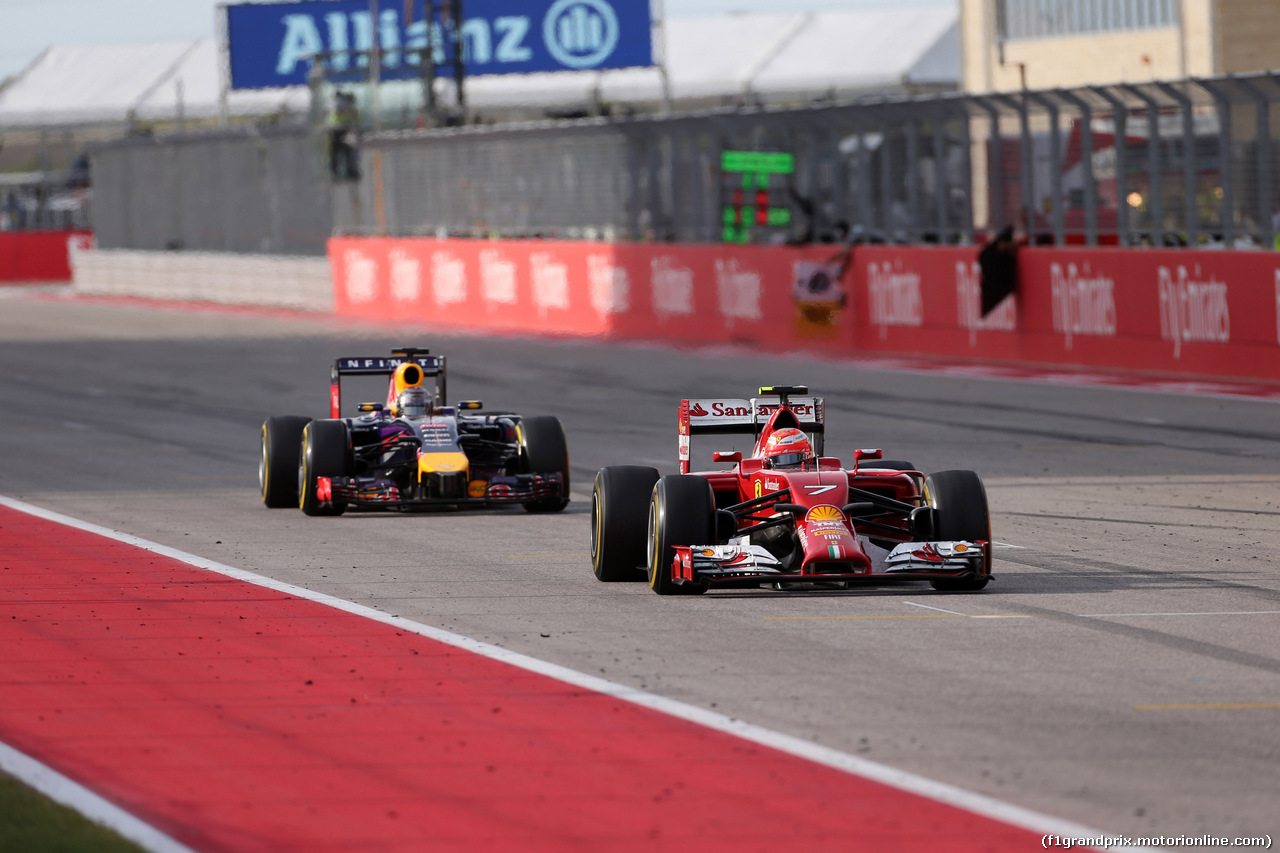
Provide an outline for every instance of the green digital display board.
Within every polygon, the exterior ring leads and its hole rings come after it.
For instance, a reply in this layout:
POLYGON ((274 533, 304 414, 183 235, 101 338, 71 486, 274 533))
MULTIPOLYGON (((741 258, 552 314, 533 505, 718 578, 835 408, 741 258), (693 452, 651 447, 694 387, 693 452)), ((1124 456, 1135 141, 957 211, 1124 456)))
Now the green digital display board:
POLYGON ((722 151, 721 158, 723 214, 722 240, 731 243, 746 243, 750 241, 753 229, 788 228, 792 220, 790 207, 785 202, 774 197, 790 183, 786 179, 795 172, 795 156, 785 152, 737 151, 722 151))
POLYGON ((775 152, 723 151, 721 159, 723 172, 745 172, 769 175, 775 174, 790 175, 795 171, 795 156, 789 153, 775 152))

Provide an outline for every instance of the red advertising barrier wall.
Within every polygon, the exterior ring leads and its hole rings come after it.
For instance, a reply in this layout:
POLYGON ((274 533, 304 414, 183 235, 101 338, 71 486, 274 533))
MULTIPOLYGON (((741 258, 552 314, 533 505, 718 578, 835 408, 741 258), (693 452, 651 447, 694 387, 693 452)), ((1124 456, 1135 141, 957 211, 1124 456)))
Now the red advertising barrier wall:
MULTIPOLYGON (((416 318, 456 327, 572 335, 610 335, 633 338, 714 343, 742 342, 772 346, 794 342, 796 306, 790 294, 797 261, 813 265, 832 254, 830 250, 628 244, 545 241, 488 241, 376 238, 337 238, 330 240, 328 251, 336 282, 335 309, 339 314, 375 320, 416 318)), ((833 339, 834 322, 817 328, 817 341, 833 339)))
POLYGON ((329 247, 338 313, 375 320, 423 320, 449 327, 550 334, 589 335, 707 344, 740 343, 772 350, 812 349, 851 354, 933 355, 963 359, 1233 378, 1280 379, 1280 253, 1192 250, 1025 248, 1019 252, 1019 290, 984 318, 980 314, 980 276, 974 247, 859 246, 840 279, 841 254, 830 246, 801 248, 372 238, 334 238, 329 247))
POLYGON ((74 237, 89 237, 88 231, 0 231, 0 282, 69 282, 73 278, 69 260, 68 241, 74 237))

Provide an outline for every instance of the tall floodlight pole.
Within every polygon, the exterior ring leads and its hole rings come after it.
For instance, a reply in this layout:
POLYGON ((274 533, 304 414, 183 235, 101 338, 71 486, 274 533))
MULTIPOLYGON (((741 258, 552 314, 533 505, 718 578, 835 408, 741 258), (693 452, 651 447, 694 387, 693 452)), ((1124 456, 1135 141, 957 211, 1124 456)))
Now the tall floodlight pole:
POLYGON ((371 90, 370 101, 372 113, 372 129, 377 133, 380 129, 380 101, 381 55, 379 29, 379 0, 370 0, 371 34, 371 45, 369 66, 371 90))
POLYGON ((651 0, 652 36, 652 44, 660 79, 662 94, 662 114, 670 114, 672 103, 670 81, 667 66, 665 15, 664 0, 651 0))
MULTIPOLYGON (((419 54, 419 76, 423 90, 423 113, 424 123, 428 128, 436 124, 436 110, 434 86, 435 70, 435 61, 433 40, 434 0, 425 0, 423 15, 423 39, 425 47, 419 54)), ((414 0, 404 0, 404 29, 407 34, 413 20, 414 0)))
POLYGON ((460 118, 464 124, 466 120, 466 104, 464 86, 464 56, 465 42, 463 30, 464 20, 463 4, 462 0, 444 0, 452 8, 455 30, 454 70, 457 102, 461 113, 460 118))
POLYGON ((423 14, 425 49, 420 55, 420 71, 424 92, 424 104, 425 118, 427 126, 435 126, 438 122, 438 106, 436 97, 435 84, 437 70, 435 49, 437 34, 435 21, 436 15, 436 0, 425 0, 423 14))
POLYGON ((219 60, 219 125, 224 129, 229 126, 230 57, 230 44, 227 6, 220 3, 214 16, 218 34, 219 60))

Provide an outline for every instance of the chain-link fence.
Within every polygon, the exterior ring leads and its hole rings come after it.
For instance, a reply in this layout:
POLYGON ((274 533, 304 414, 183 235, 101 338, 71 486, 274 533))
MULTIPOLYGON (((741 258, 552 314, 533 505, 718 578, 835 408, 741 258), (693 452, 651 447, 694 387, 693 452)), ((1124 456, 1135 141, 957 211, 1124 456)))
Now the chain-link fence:
POLYGON ((0 231, 84 229, 90 227, 90 210, 91 196, 86 165, 84 169, 73 168, 62 172, 0 173, 0 231))
POLYGON ((1019 222, 1040 242, 1061 244, 1180 245, 1272 247, 1280 224, 1273 138, 1279 125, 1271 117, 1272 105, 1280 101, 1280 79, 1271 73, 1174 82, 1160 82, 965 98, 978 117, 974 122, 976 187, 986 191, 975 206, 980 226, 1019 222))
POLYGON ((318 140, 305 126, 301 127, 181 135, 162 138, 132 137, 94 148, 92 172, 95 205, 93 223, 99 245, 105 248, 210 250, 249 253, 320 254, 333 228, 330 181, 322 166, 318 140))
POLYGON ((366 136, 359 146, 360 178, 336 183, 328 176, 323 134, 302 129, 122 142, 95 151, 95 224, 101 246, 318 253, 329 233, 745 242, 832 241, 969 243, 1008 225, 1021 225, 1036 242, 1064 244, 1273 246, 1280 223, 1273 104, 1280 104, 1280 76, 1266 74, 1003 94, 865 100, 857 103, 387 133, 366 136))

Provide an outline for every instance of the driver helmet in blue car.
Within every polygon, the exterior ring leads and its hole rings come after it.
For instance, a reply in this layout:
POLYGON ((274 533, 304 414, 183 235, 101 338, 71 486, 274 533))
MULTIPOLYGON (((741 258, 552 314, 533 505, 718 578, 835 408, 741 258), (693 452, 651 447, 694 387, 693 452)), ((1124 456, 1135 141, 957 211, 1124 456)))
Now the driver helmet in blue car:
POLYGON ((402 390, 397 400, 397 416, 408 418, 423 418, 431 413, 431 397, 422 386, 411 386, 402 390))

